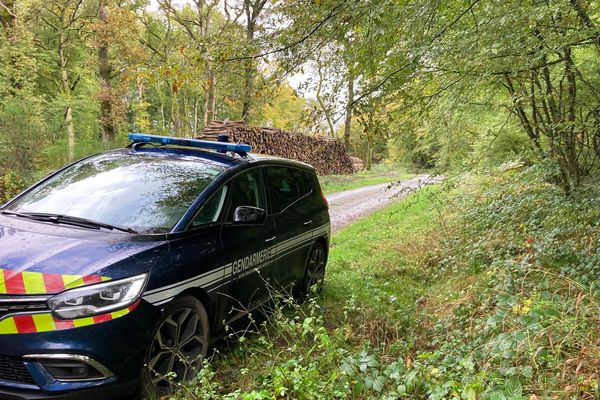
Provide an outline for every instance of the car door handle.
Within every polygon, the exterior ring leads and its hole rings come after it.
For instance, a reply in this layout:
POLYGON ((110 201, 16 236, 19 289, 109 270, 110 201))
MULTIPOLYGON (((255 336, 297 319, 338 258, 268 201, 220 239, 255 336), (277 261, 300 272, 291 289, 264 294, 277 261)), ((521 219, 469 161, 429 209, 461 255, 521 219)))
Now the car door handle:
POLYGON ((312 224, 313 221, 311 220, 307 220, 309 221, 305 221, 303 224, 304 226, 308 226, 312 224))
POLYGON ((265 240, 265 243, 269 243, 273 242, 276 238, 276 236, 273 236, 265 240))

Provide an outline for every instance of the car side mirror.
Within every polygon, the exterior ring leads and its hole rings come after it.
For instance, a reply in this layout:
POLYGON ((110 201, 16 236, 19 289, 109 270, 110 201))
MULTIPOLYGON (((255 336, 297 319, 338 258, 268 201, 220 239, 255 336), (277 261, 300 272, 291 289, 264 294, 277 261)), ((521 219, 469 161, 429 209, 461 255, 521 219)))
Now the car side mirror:
POLYGON ((249 206, 239 206, 234 210, 233 220, 234 224, 238 225, 261 224, 265 223, 266 215, 266 211, 260 208, 249 206))

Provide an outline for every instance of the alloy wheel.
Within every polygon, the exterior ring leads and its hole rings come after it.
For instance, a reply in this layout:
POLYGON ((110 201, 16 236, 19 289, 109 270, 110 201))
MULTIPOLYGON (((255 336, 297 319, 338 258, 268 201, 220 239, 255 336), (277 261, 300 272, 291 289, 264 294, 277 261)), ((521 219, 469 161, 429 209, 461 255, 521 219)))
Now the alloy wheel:
POLYGON ((207 352, 208 335, 207 323, 195 307, 181 307, 172 312, 163 321, 157 330, 150 349, 147 365, 149 372, 149 382, 157 393, 170 393, 175 390, 177 383, 193 378, 202 367, 203 360, 207 352))
POLYGON ((320 294, 323 288, 323 285, 325 273, 325 254, 321 244, 316 244, 311 253, 309 259, 306 272, 304 293, 307 297, 311 295, 311 293, 320 294))

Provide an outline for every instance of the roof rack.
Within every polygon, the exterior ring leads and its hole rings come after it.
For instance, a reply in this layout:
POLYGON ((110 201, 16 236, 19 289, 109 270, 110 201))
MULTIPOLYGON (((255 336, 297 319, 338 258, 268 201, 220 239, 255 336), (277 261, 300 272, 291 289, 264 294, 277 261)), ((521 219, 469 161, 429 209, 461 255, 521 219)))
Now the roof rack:
POLYGON ((247 144, 209 141, 174 137, 162 136, 139 133, 129 133, 128 138, 134 143, 132 144, 152 143, 164 145, 173 145, 185 147, 189 147, 215 150, 222 153, 233 152, 241 156, 245 156, 252 150, 251 146, 247 144))

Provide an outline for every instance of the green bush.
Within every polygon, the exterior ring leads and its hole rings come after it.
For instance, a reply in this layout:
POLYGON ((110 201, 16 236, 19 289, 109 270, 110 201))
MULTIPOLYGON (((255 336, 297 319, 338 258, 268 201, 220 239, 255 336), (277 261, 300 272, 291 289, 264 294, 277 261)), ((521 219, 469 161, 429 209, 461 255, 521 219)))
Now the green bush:
POLYGON ((445 288, 440 296, 434 296, 437 306, 428 311, 432 327, 426 336, 444 362, 468 358, 473 361, 476 374, 468 376, 453 368, 444 375, 464 383, 477 377, 480 386, 474 391, 483 398, 498 399, 520 398, 526 395, 552 399, 558 392, 561 398, 597 398, 599 389, 600 333, 596 327, 600 324, 600 270, 598 266, 600 207, 597 203, 600 190, 593 181, 567 198, 560 189, 546 182, 543 171, 536 168, 512 172, 505 172, 469 180, 453 193, 449 206, 453 211, 451 234, 444 239, 434 263, 445 288))
POLYGON ((39 117, 41 105, 35 98, 14 96, 0 103, 0 204, 15 195, 31 181, 39 148, 44 143, 45 128, 39 117))

